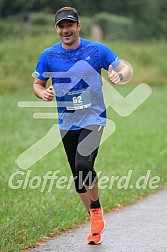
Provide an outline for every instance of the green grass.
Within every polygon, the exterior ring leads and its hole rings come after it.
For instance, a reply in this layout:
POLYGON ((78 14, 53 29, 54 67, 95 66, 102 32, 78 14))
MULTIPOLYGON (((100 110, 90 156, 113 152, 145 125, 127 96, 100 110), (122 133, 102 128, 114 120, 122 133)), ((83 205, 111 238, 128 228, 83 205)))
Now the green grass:
MULTIPOLYGON (((8 43, 2 42, 0 45, 0 56, 3 63, 0 71, 1 81, 1 94, 0 99, 1 115, 0 126, 1 124, 0 175, 0 230, 0 251, 7 252, 15 252, 34 244, 50 234, 56 228, 55 233, 59 233, 62 231, 74 226, 78 223, 88 220, 88 216, 75 192, 73 184, 70 190, 53 188, 51 192, 47 192, 49 184, 45 188, 44 192, 40 192, 41 187, 33 190, 29 188, 29 183, 26 189, 11 189, 8 185, 8 181, 13 172, 21 170, 15 162, 16 158, 25 150, 45 135, 54 123, 54 120, 37 120, 32 117, 33 112, 43 112, 43 109, 23 108, 17 108, 17 101, 38 100, 34 96, 31 88, 33 80, 31 74, 34 70, 36 60, 41 50, 54 42, 55 36, 49 37, 44 36, 42 39, 38 37, 31 38, 27 37, 13 41, 9 39, 8 43)), ((145 196, 166 186, 167 176, 167 169, 166 165, 167 155, 167 140, 165 136, 167 128, 166 117, 167 119, 167 102, 166 98, 167 86, 163 85, 166 81, 164 68, 166 59, 165 54, 161 54, 166 46, 164 42, 148 44, 131 44, 119 42, 111 45, 114 51, 118 52, 133 65, 135 71, 133 80, 125 87, 117 87, 120 92, 126 94, 136 85, 143 82, 147 83, 152 86, 153 93, 150 98, 146 101, 131 115, 125 118, 119 116, 111 109, 108 110, 109 118, 113 120, 117 126, 116 131, 101 147, 96 162, 96 171, 102 171, 101 176, 122 176, 127 175, 129 170, 133 170, 131 178, 130 184, 135 186, 133 189, 118 189, 116 180, 111 189, 100 190, 100 198, 105 211, 106 212, 121 205, 126 205, 134 202, 141 196, 145 196), (151 190, 147 185, 146 189, 136 189, 135 184, 138 178, 145 175, 148 170, 151 170, 150 178, 154 176, 160 176, 160 181, 156 190, 151 190), (154 50, 155 58, 151 55, 154 50)), ((35 176, 43 177, 47 171, 51 171, 60 170, 59 176, 72 176, 61 143, 56 149, 51 152, 35 164, 29 169, 31 172, 29 181, 35 176)), ((25 181, 25 176, 27 172, 26 170, 24 176, 19 175, 16 179, 25 181)), ((50 108, 48 111, 52 112, 56 110, 50 108)))

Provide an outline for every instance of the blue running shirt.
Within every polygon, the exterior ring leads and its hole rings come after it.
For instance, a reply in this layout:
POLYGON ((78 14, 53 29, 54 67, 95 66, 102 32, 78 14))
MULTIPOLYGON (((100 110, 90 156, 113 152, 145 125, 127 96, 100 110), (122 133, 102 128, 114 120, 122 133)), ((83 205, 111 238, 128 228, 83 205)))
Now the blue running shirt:
POLYGON ((59 121, 59 128, 62 130, 77 130, 85 127, 89 125, 98 125, 105 126, 106 122, 106 110, 103 98, 102 90, 101 71, 102 68, 108 70, 110 63, 114 69, 120 63, 120 59, 106 46, 98 42, 93 42, 82 38, 80 44, 76 49, 71 50, 67 50, 62 47, 62 42, 57 43, 51 47, 44 50, 39 59, 36 68, 35 74, 38 79, 46 81, 51 77, 56 96, 57 106, 59 121))

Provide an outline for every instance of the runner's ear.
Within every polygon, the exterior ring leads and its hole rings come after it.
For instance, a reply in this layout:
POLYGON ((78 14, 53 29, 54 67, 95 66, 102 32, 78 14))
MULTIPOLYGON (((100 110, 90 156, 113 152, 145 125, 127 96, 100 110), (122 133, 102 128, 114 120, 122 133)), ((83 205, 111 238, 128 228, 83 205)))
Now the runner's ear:
POLYGON ((81 29, 82 25, 80 21, 79 20, 78 26, 79 32, 81 29))

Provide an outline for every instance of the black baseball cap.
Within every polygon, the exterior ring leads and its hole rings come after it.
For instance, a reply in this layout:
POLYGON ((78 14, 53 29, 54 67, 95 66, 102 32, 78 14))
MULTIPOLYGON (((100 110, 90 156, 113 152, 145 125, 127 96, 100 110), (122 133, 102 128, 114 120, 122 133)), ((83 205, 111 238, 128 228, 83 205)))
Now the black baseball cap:
POLYGON ((55 17, 55 23, 56 25, 63 20, 70 20, 76 22, 78 22, 78 17, 77 13, 71 12, 73 11, 67 10, 69 11, 63 11, 58 13, 55 17))

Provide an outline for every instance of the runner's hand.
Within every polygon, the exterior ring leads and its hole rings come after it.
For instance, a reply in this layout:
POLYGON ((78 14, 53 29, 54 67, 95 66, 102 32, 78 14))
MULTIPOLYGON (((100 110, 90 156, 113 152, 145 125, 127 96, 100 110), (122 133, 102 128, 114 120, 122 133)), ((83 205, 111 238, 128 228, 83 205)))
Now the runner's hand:
POLYGON ((54 96, 54 91, 53 86, 51 86, 46 89, 42 91, 41 97, 43 100, 49 102, 47 101, 52 101, 54 96))
POLYGON ((119 84, 120 82, 120 78, 117 72, 113 70, 112 65, 110 65, 108 71, 108 77, 110 81, 114 84, 119 84))

